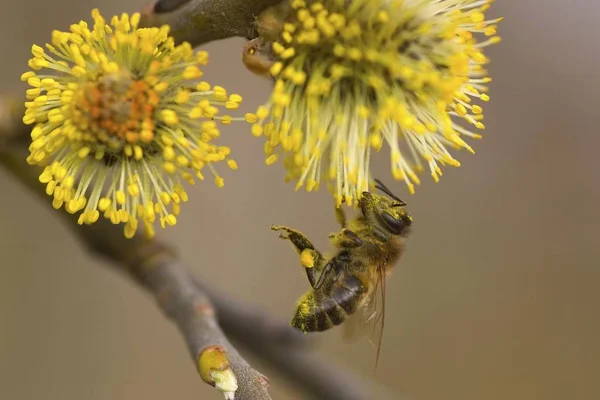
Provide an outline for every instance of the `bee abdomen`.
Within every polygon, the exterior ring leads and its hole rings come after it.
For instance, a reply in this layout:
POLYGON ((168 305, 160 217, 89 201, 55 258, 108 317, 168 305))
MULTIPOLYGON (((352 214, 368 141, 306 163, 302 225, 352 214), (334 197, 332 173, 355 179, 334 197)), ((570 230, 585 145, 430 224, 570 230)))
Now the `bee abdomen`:
POLYGON ((361 300, 365 292, 365 289, 358 278, 352 275, 346 274, 341 277, 338 284, 333 286, 331 293, 331 297, 336 303, 340 307, 349 315, 353 314, 358 308, 361 300))
POLYGON ((312 290, 302 296, 298 303, 296 312, 291 322, 292 326, 304 332, 324 331, 335 325, 332 323, 323 307, 323 303, 322 299, 317 299, 316 293, 312 290))
POLYGON ((305 332, 311 332, 324 331, 329 329, 344 322, 350 315, 356 311, 360 303, 364 290, 358 279, 352 276, 347 275, 340 277, 339 281, 330 288, 330 293, 310 291, 303 296, 298 303, 296 313, 291 321, 291 325, 305 332))

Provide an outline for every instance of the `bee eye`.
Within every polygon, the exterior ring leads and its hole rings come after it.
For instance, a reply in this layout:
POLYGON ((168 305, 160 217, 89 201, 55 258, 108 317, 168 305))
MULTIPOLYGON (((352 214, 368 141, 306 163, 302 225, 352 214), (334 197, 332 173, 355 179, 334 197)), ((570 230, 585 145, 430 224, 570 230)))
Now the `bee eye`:
POLYGON ((175 10, 180 7, 189 2, 191 0, 157 0, 154 5, 153 10, 157 14, 170 12, 175 10))
POLYGON ((388 212, 384 212, 379 215, 381 215, 381 219, 386 228, 393 234, 400 234, 404 231, 407 226, 410 226, 410 219, 406 218, 403 216, 399 219, 397 219, 388 212))

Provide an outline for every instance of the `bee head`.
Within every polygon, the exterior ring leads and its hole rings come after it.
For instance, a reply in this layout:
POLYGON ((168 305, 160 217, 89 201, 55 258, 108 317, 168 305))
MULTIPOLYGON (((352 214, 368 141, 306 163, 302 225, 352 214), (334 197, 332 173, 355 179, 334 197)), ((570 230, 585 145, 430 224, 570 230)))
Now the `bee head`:
POLYGON ((364 191, 359 202, 363 216, 371 223, 379 226, 388 232, 394 235, 407 234, 412 222, 412 218, 405 210, 406 203, 393 194, 385 185, 378 180, 375 180, 376 184, 374 187, 384 192, 384 196, 364 191))

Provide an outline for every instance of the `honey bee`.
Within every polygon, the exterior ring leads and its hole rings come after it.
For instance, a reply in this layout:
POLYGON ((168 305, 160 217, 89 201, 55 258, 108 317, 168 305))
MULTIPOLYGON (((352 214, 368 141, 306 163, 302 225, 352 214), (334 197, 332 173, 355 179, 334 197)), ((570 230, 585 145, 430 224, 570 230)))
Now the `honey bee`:
POLYGON ((302 233, 288 227, 273 225, 272 230, 281 231, 280 238, 289 240, 299 254, 301 263, 305 269, 311 289, 298 300, 296 312, 291 321, 292 326, 306 333, 324 331, 343 323, 355 313, 363 323, 373 322, 380 328, 377 349, 377 363, 381 346, 385 311, 385 281, 391 269, 401 257, 412 225, 412 218, 405 210, 406 203, 401 200, 379 181, 375 180, 375 187, 386 195, 380 195, 364 191, 359 202, 360 214, 347 223, 342 208, 336 208, 336 217, 342 228, 340 231, 329 236, 333 246, 338 249, 337 254, 330 258, 324 257, 302 233), (381 304, 377 301, 381 294, 381 304), (375 314, 379 308, 379 316, 375 314))
POLYGON ((262 38, 256 38, 247 42, 242 49, 242 61, 249 71, 259 76, 270 78, 270 69, 274 62, 266 55, 260 52, 264 42, 262 38))

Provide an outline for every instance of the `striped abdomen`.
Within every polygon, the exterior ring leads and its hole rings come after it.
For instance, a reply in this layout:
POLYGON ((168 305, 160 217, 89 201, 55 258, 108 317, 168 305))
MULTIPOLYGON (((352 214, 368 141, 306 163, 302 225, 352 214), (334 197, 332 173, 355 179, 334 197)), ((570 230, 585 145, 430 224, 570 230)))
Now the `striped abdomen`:
POLYGON ((305 332, 323 331, 328 329, 343 322, 358 309, 367 293, 366 289, 361 283, 358 277, 346 273, 342 273, 335 282, 329 282, 316 291, 312 290, 307 293, 299 300, 296 312, 291 322, 293 326, 305 332))

